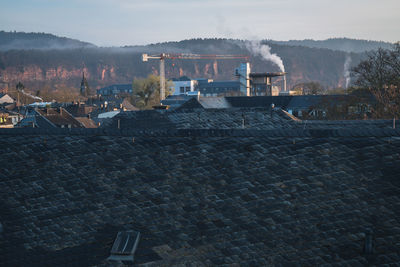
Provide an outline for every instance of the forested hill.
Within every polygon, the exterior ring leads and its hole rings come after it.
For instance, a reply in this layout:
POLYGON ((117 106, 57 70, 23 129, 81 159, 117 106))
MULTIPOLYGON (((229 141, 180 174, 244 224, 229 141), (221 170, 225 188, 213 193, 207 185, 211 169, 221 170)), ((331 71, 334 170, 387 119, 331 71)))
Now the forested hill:
POLYGON ((51 34, 43 33, 36 33, 14 32, 10 32, 0 31, 0 51, 4 51, 16 49, 17 50, 23 50, 38 49, 42 50, 55 49, 73 49, 87 47, 95 47, 95 45, 77 40, 64 37, 59 37, 51 34))
POLYGON ((378 49, 379 48, 390 49, 393 44, 388 42, 377 41, 365 40, 361 40, 345 38, 331 38, 326 40, 314 40, 310 39, 302 40, 277 41, 271 40, 270 42, 277 44, 283 45, 302 46, 313 48, 323 48, 340 51, 360 53, 378 49))
MULTIPOLYGON (((89 45, 75 49, 27 50, 16 50, 0 51, 0 89, 7 87, 12 88, 20 81, 33 90, 37 90, 44 86, 53 86, 61 84, 68 87, 79 88, 83 70, 92 88, 97 88, 116 83, 131 83, 134 78, 145 77, 150 74, 158 75, 159 63, 156 59, 142 62, 141 53, 147 53, 152 54, 169 53, 230 54, 249 55, 253 72, 270 72, 279 71, 277 65, 248 50, 245 41, 221 39, 192 39, 176 42, 171 42, 147 45, 116 48, 100 48, 89 45)), ((306 47, 282 45, 268 42, 271 48, 271 52, 281 57, 288 73, 287 78, 289 88, 298 83, 314 81, 320 83, 327 88, 343 87, 345 83, 345 61, 350 59, 350 66, 356 64, 360 61, 362 54, 306 47)), ((191 78, 210 78, 216 80, 235 80, 234 71, 243 60, 166 60, 166 75, 168 79, 186 75, 191 78)))

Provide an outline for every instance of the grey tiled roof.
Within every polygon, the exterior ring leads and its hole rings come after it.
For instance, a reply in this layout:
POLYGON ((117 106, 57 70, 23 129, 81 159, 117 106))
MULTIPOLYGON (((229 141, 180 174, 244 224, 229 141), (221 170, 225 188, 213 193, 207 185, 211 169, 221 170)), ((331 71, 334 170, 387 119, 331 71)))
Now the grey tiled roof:
POLYGON ((237 264, 243 266, 316 266, 327 264, 364 266, 368 265, 400 264, 399 246, 400 232, 400 132, 384 128, 373 131, 341 129, 294 129, 295 137, 284 137, 287 132, 279 129, 272 130, 172 130, 165 130, 163 138, 138 131, 119 131, 108 129, 54 129, 54 134, 37 129, 1 130, 0 218, 4 233, 0 233, 0 262, 7 266, 77 266, 110 265, 106 261, 116 234, 124 230, 139 230, 142 236, 135 257, 135 264, 153 263, 153 266, 208 266, 237 264), (368 228, 373 230, 374 254, 363 255, 364 234, 368 228), (215 138, 211 133, 224 135, 215 138))
POLYGON ((120 129, 137 130, 162 130, 185 129, 238 129, 261 130, 283 130, 289 132, 300 130, 325 129, 342 129, 350 131, 356 131, 358 135, 364 135, 373 136, 375 135, 367 132, 383 128, 392 128, 392 120, 345 120, 341 121, 313 120, 308 121, 304 120, 295 121, 284 112, 277 107, 271 114, 270 109, 260 108, 238 108, 216 109, 203 109, 195 108, 182 110, 168 111, 149 110, 143 111, 121 112, 110 121, 102 125, 103 128, 118 129, 118 124, 120 129))
POLYGON ((295 122, 291 120, 280 112, 273 112, 272 116, 270 110, 247 110, 225 109, 219 110, 202 110, 198 112, 195 111, 191 112, 176 112, 166 113, 170 121, 174 123, 178 129, 186 129, 190 128, 201 129, 241 129, 245 128, 258 129, 271 129, 285 127, 291 127, 295 122))
POLYGON ((125 129, 214 129, 239 129, 248 128, 261 130, 286 127, 294 127, 295 122, 285 115, 279 110, 274 111, 271 117, 270 110, 259 110, 253 109, 249 110, 229 109, 202 109, 198 110, 194 109, 189 111, 159 111, 153 110, 143 111, 123 112, 114 117, 112 123, 104 125, 102 127, 111 128, 117 128, 119 119, 120 128, 125 129))

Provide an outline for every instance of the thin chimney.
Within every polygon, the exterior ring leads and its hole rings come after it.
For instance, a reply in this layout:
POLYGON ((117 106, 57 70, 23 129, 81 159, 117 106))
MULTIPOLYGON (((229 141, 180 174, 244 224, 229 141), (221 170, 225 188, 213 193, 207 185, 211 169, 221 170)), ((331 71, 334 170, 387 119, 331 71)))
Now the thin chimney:
POLYGON ((364 249, 364 253, 367 254, 372 254, 373 252, 373 240, 372 235, 373 233, 371 229, 366 229, 365 234, 364 249))
POLYGON ((283 87, 285 93, 286 92, 287 92, 286 75, 286 73, 283 77, 283 85, 284 89, 283 87))

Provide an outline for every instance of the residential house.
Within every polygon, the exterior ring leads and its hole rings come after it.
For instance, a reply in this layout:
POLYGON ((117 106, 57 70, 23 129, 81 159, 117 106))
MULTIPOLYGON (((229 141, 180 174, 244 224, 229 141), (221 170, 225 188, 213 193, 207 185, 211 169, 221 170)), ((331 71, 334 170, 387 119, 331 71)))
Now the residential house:
POLYGON ((13 98, 8 95, 9 94, 0 93, 0 105, 3 104, 11 104, 15 102, 13 98))
POLYGON ((84 128, 84 125, 76 119, 65 109, 61 107, 57 108, 45 107, 47 108, 36 108, 32 109, 32 108, 27 109, 25 114, 25 118, 18 123, 17 127, 47 128, 84 128))

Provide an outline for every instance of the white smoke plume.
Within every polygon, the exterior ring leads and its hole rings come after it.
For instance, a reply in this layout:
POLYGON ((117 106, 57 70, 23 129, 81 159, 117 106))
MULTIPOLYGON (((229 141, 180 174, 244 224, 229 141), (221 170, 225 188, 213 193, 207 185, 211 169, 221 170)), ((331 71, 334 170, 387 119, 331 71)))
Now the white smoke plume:
POLYGON ((262 44, 261 41, 246 41, 245 44, 247 49, 253 54, 262 56, 264 60, 270 61, 277 65, 283 73, 284 71, 285 73, 285 68, 282 60, 278 55, 274 53, 273 55, 271 52, 271 47, 265 44, 262 44))
POLYGON ((33 99, 39 100, 43 102, 43 99, 39 97, 35 96, 32 95, 28 93, 23 90, 20 90, 20 92, 29 97, 33 99))
POLYGON ((346 54, 346 57, 344 65, 344 72, 345 84, 345 88, 349 88, 348 87, 350 84, 351 79, 350 74, 350 67, 352 60, 349 54, 346 54))

